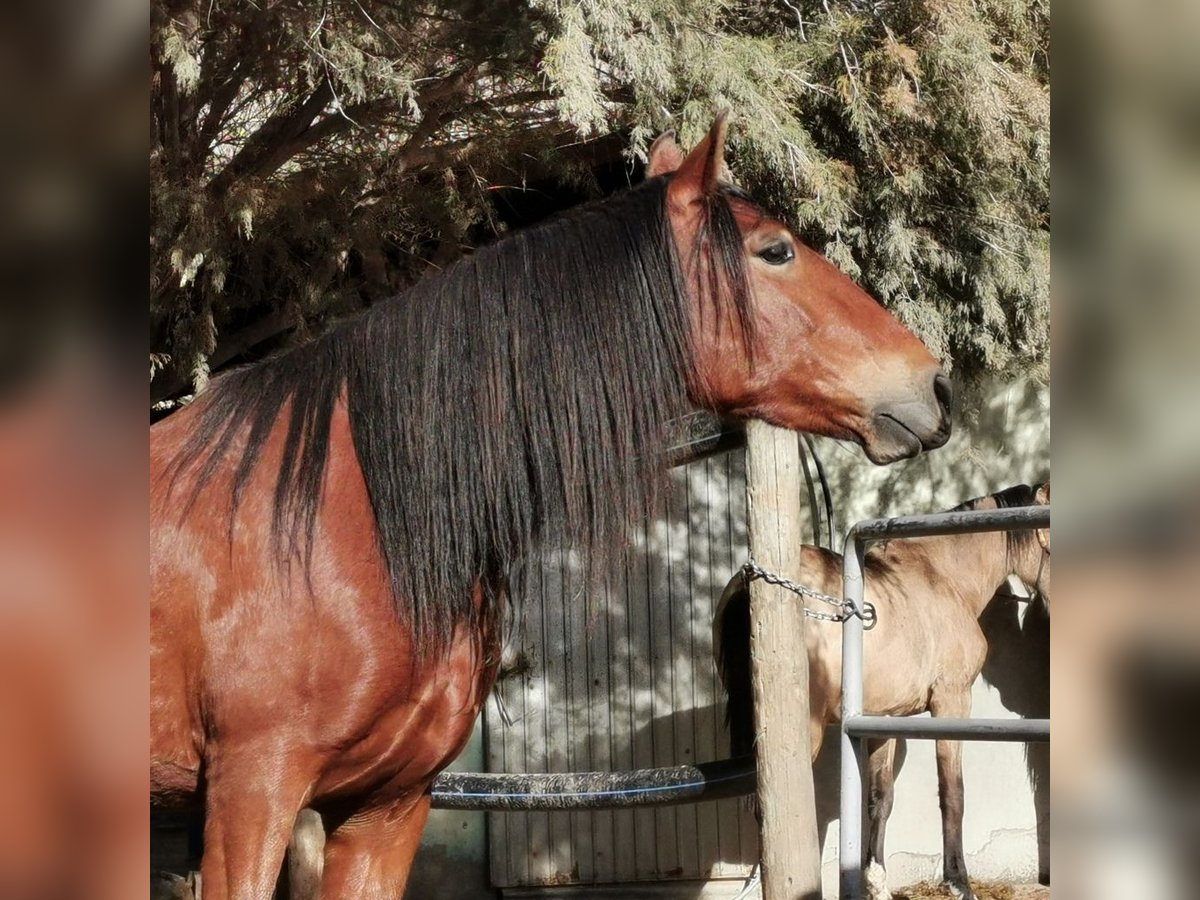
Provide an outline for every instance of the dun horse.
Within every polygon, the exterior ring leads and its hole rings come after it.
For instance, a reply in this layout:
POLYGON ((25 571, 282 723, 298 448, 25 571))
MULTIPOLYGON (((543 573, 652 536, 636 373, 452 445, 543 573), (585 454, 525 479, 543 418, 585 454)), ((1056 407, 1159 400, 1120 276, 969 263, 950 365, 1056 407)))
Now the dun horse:
MULTIPOLYGON (((1049 581, 1049 532, 1011 531, 898 540, 876 545, 866 555, 865 599, 876 607, 878 623, 866 633, 864 655, 864 710, 871 715, 910 715, 930 711, 934 716, 968 717, 971 705, 971 687, 983 667, 989 649, 978 619, 1010 573, 1044 593, 1049 581)), ((740 573, 727 585, 714 619, 714 650, 728 697, 727 716, 734 754, 753 753, 754 715, 750 667, 750 596, 740 573)), ((958 898, 972 898, 962 845, 963 791, 960 742, 937 741, 936 752, 943 835, 945 881, 958 898)), ((841 630, 817 625, 806 630, 810 675, 810 721, 813 760, 819 752, 824 728, 840 720, 841 682, 841 630)), ((886 824, 892 808, 897 742, 891 739, 872 744, 869 759, 870 838, 867 847, 867 882, 872 898, 890 898, 886 883, 884 843, 886 824)), ((820 547, 804 546, 797 581, 838 597, 842 594, 842 557, 820 547)), ((958 509, 989 509, 1049 503, 1049 484, 1038 487, 1018 486, 962 504, 958 509)))
POLYGON ((723 116, 686 158, 669 135, 654 143, 645 185, 501 239, 305 347, 220 377, 197 402, 152 428, 151 790, 153 803, 201 803, 205 817, 202 874, 206 900, 270 897, 299 809, 315 808, 328 830, 321 895, 327 899, 400 897, 426 819, 430 780, 462 749, 495 675, 506 572, 545 538, 568 540, 596 560, 654 492, 671 422, 691 405, 855 440, 880 464, 942 445, 948 436, 949 384, 926 349, 879 305, 726 180, 723 116))

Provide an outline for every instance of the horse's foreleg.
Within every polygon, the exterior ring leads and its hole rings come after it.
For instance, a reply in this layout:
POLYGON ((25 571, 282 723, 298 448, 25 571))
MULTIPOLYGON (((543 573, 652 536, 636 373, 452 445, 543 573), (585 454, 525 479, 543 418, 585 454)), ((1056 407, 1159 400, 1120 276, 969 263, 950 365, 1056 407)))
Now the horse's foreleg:
POLYGON ((216 753, 208 762, 206 770, 204 845, 201 873, 205 900, 270 900, 274 893, 297 813, 304 804, 309 782, 301 775, 300 768, 279 757, 255 751, 234 754, 216 753))
POLYGON ((869 897, 890 900, 891 894, 887 885, 885 845, 886 824, 893 808, 894 796, 895 764, 897 741, 893 739, 874 744, 869 755, 868 770, 869 793, 868 798, 868 811, 870 827, 870 835, 867 851, 866 882, 869 897))
MULTIPOLYGON (((936 751, 943 838, 943 867, 944 879, 952 894, 961 900, 975 900, 968 878, 963 847, 963 828, 964 794, 962 771, 962 744, 957 741, 936 741, 936 751)), ((971 705, 970 686, 950 690, 944 688, 931 696, 930 711, 936 717, 969 717, 971 705)))
POLYGON ((325 866, 321 890, 321 900, 401 900, 429 811, 429 796, 423 793, 413 793, 387 806, 358 813, 338 826, 326 839, 325 866))

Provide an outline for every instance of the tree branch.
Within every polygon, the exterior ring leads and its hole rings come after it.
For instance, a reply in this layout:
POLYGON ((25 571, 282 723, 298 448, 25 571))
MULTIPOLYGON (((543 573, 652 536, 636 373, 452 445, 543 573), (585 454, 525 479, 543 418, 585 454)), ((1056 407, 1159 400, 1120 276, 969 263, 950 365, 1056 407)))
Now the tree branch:
POLYGON ((225 193, 235 180, 248 174, 270 174, 291 157, 279 155, 295 140, 311 127, 314 120, 334 97, 332 87, 326 79, 300 104, 271 118, 259 128, 209 184, 209 194, 215 197, 225 193))
POLYGON ((216 139, 222 124, 241 88, 244 80, 240 63, 229 74, 228 78, 214 90, 208 102, 209 107, 197 134, 196 149, 198 158, 197 163, 202 166, 204 159, 211 151, 212 145, 216 139))
MULTIPOLYGON (((267 178, 290 160, 324 140, 343 132, 356 123, 376 121, 398 107, 396 98, 384 98, 367 101, 328 115, 316 123, 312 121, 334 97, 332 86, 326 81, 302 104, 291 112, 274 117, 260 128, 209 185, 210 196, 219 197, 239 178, 251 175, 260 178, 267 178)), ((430 108, 469 87, 480 73, 480 67, 473 66, 445 78, 419 94, 417 104, 426 108, 426 114, 409 143, 415 138, 422 142, 439 129, 445 116, 430 108)))

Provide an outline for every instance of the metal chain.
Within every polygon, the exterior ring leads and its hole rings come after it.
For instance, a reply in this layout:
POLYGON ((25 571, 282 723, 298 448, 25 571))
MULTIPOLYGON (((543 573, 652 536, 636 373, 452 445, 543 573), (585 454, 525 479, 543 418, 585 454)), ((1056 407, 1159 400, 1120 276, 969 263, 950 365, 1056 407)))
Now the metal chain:
POLYGON ((818 620, 842 623, 855 615, 864 622, 864 628, 869 631, 877 622, 877 614, 873 604, 864 601, 862 611, 858 610, 853 604, 842 598, 826 594, 777 574, 763 568, 751 559, 741 567, 741 572, 746 581, 762 580, 770 584, 782 587, 800 596, 816 600, 839 609, 840 613, 827 613, 804 607, 804 616, 818 620))

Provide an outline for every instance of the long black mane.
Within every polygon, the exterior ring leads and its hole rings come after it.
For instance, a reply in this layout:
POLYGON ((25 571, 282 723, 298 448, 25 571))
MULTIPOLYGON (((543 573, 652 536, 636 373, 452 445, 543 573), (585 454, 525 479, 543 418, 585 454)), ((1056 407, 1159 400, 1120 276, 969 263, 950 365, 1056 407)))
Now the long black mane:
MULTIPOLYGON (((196 429, 178 458, 176 472, 186 465, 199 466, 194 498, 245 436, 233 479, 235 511, 267 438, 282 416, 288 433, 274 496, 272 530, 281 559, 310 558, 328 455, 331 416, 340 398, 348 404, 352 437, 374 512, 378 544, 389 572, 399 613, 410 622, 423 652, 444 650, 456 625, 496 611, 491 588, 501 583, 509 567, 536 550, 543 534, 567 539, 590 567, 621 538, 631 515, 643 514, 657 489, 669 423, 689 408, 688 389, 694 374, 689 300, 666 208, 666 179, 658 178, 607 201, 590 204, 506 237, 307 345, 216 379, 203 400, 196 429), (489 590, 484 610, 477 610, 471 594, 476 582, 489 590)), ((694 251, 712 262, 703 277, 732 295, 745 346, 751 346, 750 301, 740 236, 725 193, 711 200, 694 251)))

